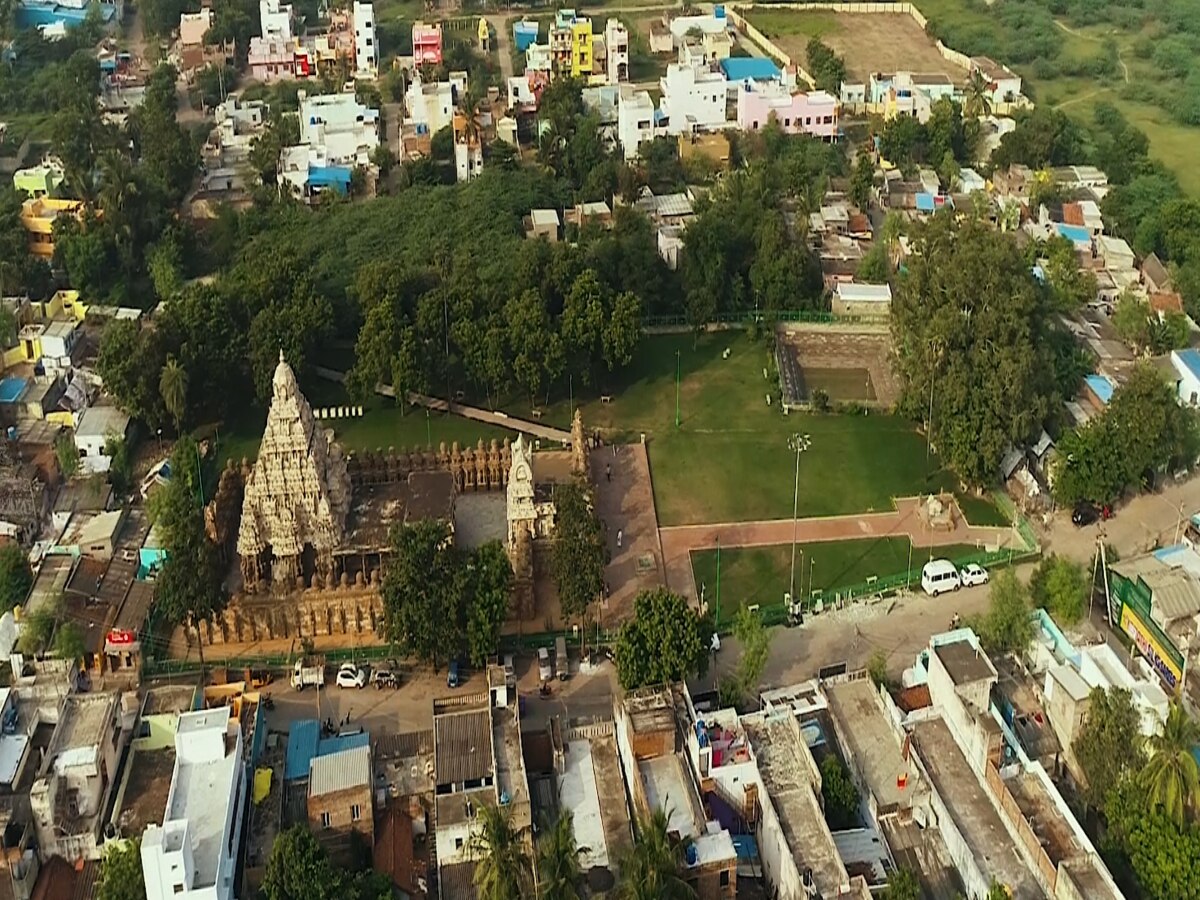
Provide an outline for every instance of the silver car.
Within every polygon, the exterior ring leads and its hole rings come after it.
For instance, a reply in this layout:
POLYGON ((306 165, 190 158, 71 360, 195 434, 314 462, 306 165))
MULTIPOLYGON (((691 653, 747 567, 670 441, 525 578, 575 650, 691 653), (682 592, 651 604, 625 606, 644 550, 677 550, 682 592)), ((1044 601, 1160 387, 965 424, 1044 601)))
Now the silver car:
POLYGON ((544 683, 552 680, 554 676, 554 672, 550 652, 548 648, 544 647, 539 647, 538 654, 539 680, 544 683))

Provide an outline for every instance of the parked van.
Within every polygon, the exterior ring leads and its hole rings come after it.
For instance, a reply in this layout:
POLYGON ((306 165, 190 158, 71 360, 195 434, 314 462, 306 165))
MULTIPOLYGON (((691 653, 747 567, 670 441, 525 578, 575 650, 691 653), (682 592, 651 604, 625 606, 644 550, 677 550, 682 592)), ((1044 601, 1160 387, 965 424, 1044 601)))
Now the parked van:
POLYGON ((460 669, 458 659, 450 660, 447 679, 447 686, 452 689, 460 686, 460 669))
POLYGON ((960 577, 956 567, 947 559, 935 559, 925 564, 922 570, 921 584, 924 591, 930 596, 935 596, 942 593, 959 589, 961 585, 960 577))
POLYGON ((561 680, 566 680, 569 675, 569 666, 566 642, 565 637, 559 636, 555 642, 555 666, 557 677, 561 680))

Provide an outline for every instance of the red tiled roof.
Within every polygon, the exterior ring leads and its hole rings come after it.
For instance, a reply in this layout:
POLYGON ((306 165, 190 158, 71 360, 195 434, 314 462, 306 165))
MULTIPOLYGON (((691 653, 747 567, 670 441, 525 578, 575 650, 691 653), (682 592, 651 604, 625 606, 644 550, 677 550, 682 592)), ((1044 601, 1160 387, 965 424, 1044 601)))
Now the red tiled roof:
POLYGON ((869 219, 866 214, 855 214, 850 216, 848 222, 848 231, 851 233, 870 233, 871 229, 869 219))
POLYGON ((1159 312, 1183 312, 1182 298, 1178 293, 1172 292, 1157 292, 1149 294, 1149 304, 1152 310, 1159 312))
POLYGON ((1078 202, 1064 203, 1062 210, 1063 222, 1069 225, 1081 226, 1085 225, 1082 207, 1078 202))
POLYGON ((931 706, 932 702, 928 686, 920 685, 901 690, 893 695, 898 707, 905 713, 931 706))

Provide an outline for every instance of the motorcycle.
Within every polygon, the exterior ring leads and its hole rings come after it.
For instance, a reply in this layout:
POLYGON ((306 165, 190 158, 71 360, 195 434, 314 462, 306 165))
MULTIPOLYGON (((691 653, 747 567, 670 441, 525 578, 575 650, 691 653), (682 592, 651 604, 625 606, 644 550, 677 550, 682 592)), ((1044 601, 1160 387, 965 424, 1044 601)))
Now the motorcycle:
POLYGON ((262 704, 265 710, 270 711, 275 710, 275 702, 269 693, 267 693, 262 696, 262 704))

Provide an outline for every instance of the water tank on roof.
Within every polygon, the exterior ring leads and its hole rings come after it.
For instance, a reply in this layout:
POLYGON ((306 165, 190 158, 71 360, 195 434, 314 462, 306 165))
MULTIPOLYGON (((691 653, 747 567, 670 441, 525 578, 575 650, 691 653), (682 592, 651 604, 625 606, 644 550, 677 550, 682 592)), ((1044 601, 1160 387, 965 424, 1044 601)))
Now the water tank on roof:
POLYGON ((686 848, 685 855, 686 861, 688 866, 695 866, 698 861, 698 852, 694 844, 689 844, 686 848))
POLYGON ((725 9, 724 5, 715 5, 714 8, 714 17, 718 19, 725 19, 725 9))
POLYGON ((18 432, 16 426, 9 426, 6 430, 6 436, 9 441, 16 441, 18 432))

